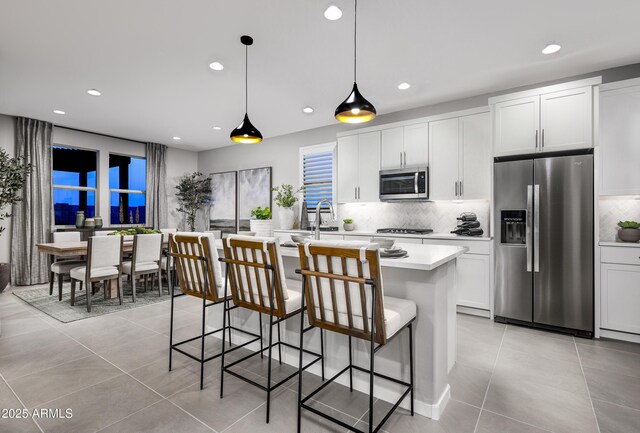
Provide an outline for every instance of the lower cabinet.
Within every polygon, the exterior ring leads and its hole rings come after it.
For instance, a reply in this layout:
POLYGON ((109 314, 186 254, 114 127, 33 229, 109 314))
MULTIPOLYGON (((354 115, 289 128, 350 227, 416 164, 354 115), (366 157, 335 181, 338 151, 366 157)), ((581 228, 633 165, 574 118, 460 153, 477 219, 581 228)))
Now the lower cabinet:
POLYGON ((490 256, 486 255, 468 254, 464 254, 457 259, 457 305, 487 310, 490 310, 490 256))
MULTIPOLYGON (((640 265, 608 263, 601 263, 601 328, 618 331, 640 334, 640 265)), ((636 256, 640 256, 640 249, 632 248, 636 251, 636 256)))

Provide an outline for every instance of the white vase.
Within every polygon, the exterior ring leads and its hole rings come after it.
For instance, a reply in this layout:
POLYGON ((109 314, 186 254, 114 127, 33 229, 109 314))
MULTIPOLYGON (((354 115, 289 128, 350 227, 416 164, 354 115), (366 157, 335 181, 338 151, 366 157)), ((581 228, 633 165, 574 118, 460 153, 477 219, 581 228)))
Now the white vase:
POLYGON ((250 222, 250 228, 251 232, 255 232, 255 236, 260 236, 273 237, 273 222, 271 219, 267 220, 263 220, 251 219, 250 222))
POLYGON ((295 214, 293 208, 280 208, 279 212, 279 216, 280 228, 283 230, 289 230, 293 229, 294 224, 295 220, 295 214))

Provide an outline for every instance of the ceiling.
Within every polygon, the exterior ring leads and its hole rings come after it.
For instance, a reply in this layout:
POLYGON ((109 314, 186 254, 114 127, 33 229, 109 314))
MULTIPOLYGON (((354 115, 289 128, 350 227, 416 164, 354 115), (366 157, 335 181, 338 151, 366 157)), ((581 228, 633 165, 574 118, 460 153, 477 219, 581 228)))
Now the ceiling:
MULTIPOLYGON (((333 110, 348 94, 352 84, 353 0, 334 0, 345 13, 339 21, 327 21, 322 15, 330 0, 188 0, 109 0, 0 0, 0 113, 27 116, 70 127, 193 150, 201 150, 230 145, 229 133, 242 119, 244 112, 244 49, 238 38, 245 33, 256 39, 249 51, 249 115, 266 138, 336 123, 333 110), (216 73, 207 66, 217 59, 225 69, 216 73), (85 92, 94 87, 103 94, 95 98, 85 92), (316 110, 311 116, 301 112, 307 104, 316 110), (54 115, 53 109, 65 110, 66 115, 54 115)), ((358 81, 360 89, 381 114, 638 62, 640 58, 640 2, 627 0, 541 0, 534 2, 506 0, 360 0, 358 19, 358 81), (563 44, 560 53, 542 56, 541 49, 551 40, 563 44), (401 92, 396 86, 405 80, 412 88, 401 92)))

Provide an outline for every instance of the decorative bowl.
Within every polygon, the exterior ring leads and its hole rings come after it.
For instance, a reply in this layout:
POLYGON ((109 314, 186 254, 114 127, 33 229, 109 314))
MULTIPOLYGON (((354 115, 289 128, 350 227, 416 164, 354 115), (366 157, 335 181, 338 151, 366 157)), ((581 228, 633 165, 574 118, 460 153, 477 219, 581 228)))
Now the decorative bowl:
POLYGON ((295 233, 290 235, 293 242, 298 243, 303 243, 312 239, 313 235, 308 233, 295 233))
POLYGON ((640 241, 640 229, 636 228, 620 228, 618 231, 618 236, 622 241, 627 242, 636 242, 640 241))
POLYGON ((395 241, 394 239, 385 238, 381 237, 374 237, 370 239, 372 243, 379 245, 380 248, 386 249, 390 249, 394 245, 395 241))

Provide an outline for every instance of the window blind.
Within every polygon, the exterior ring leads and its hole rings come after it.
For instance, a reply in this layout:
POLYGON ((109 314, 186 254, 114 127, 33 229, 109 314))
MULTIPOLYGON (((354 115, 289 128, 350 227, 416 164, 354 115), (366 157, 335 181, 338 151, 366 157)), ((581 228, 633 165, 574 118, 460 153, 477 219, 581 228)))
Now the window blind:
MULTIPOLYGON (((333 151, 320 152, 305 154, 303 157, 303 173, 304 199, 307 205, 309 211, 315 211, 318 202, 325 198, 332 202, 333 192, 333 151)), ((322 206, 322 212, 328 212, 328 206, 322 206)))

